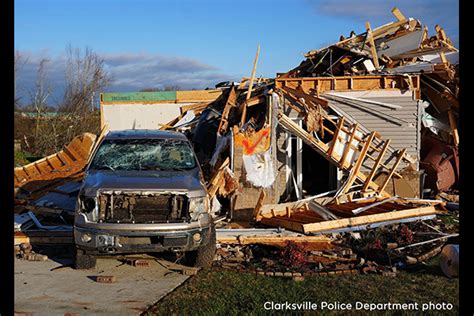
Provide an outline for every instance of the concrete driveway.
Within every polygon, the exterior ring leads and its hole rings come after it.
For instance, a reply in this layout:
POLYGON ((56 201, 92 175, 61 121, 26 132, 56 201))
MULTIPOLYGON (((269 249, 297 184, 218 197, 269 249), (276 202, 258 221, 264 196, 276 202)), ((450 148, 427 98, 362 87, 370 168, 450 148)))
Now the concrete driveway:
POLYGON ((149 261, 150 267, 134 267, 113 259, 98 259, 96 268, 89 270, 75 270, 67 265, 72 262, 69 258, 59 263, 50 259, 44 262, 37 262, 15 259, 15 315, 137 315, 146 310, 147 306, 154 303, 181 284, 189 277, 177 272, 173 272, 165 268, 155 261, 149 261), (97 283, 94 277, 100 275, 106 276, 111 275, 115 276, 117 283, 97 283))

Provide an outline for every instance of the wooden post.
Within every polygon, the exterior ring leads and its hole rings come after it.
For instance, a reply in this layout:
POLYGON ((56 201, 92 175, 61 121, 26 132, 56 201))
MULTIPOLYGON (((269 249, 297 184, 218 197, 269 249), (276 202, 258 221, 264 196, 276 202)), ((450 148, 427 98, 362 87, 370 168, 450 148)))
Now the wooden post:
MULTIPOLYGON (((246 98, 247 101, 250 97, 252 90, 253 83, 255 79, 255 76, 258 59, 260 50, 260 45, 258 45, 253 67, 251 76, 247 93, 246 98)), ((247 106, 244 102, 242 113, 241 122, 241 126, 245 123, 247 107, 247 106)))
POLYGON ((386 179, 382 185, 378 188, 378 192, 382 192, 385 188, 388 183, 392 177, 402 159, 405 154, 406 150, 406 148, 405 148, 403 149, 402 149, 395 163, 386 179))
POLYGON ((336 130, 333 137, 333 142, 327 153, 328 156, 331 157, 335 147, 338 140, 339 135, 340 131, 342 128, 345 120, 344 117, 341 117, 336 128, 336 130))
POLYGON ((397 7, 394 7, 391 11, 394 16, 400 21, 405 21, 406 19, 405 17, 397 7))
POLYGON ((342 192, 343 194, 347 192, 347 191, 352 185, 355 180, 365 158, 367 152, 373 139, 375 136, 375 132, 372 132, 369 136, 364 145, 356 162, 353 168, 353 170, 351 170, 351 176, 345 185, 345 187, 342 192))
POLYGON ((353 140, 356 132, 358 128, 358 123, 355 123, 353 127, 353 129, 352 133, 351 133, 345 148, 342 156, 340 160, 340 167, 342 168, 344 167, 344 163, 349 151, 350 151, 353 140))
POLYGON ((368 177, 364 183, 362 190, 362 192, 363 192, 367 191, 368 187, 378 168, 381 163, 386 151, 388 148, 391 141, 389 138, 388 140, 386 140, 378 156, 368 177))
POLYGON ((221 135, 227 130, 228 126, 228 117, 230 110, 231 107, 235 105, 236 100, 236 96, 235 87, 232 87, 226 102, 219 125, 218 130, 218 131, 221 135))
POLYGON ((372 57, 376 70, 379 70, 379 65, 377 53, 373 36, 370 24, 369 22, 366 22, 365 27, 366 25, 367 33, 367 39, 369 42, 371 50, 372 57))
POLYGON ((455 145, 458 146, 459 142, 459 135, 455 118, 453 113, 451 109, 449 109, 448 112, 449 121, 452 131, 455 145))

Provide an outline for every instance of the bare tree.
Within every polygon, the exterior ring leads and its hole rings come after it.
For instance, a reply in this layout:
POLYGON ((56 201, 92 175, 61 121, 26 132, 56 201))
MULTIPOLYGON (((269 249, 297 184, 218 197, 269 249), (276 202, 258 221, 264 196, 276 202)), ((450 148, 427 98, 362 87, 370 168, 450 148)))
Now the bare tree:
POLYGON ((65 110, 72 112, 88 112, 93 110, 92 103, 94 97, 104 90, 111 82, 111 78, 105 70, 103 59, 97 54, 87 47, 83 54, 80 48, 73 48, 70 44, 67 48, 66 83, 66 87, 62 107, 65 110))
POLYGON ((16 110, 20 105, 21 96, 20 98, 18 95, 18 84, 17 86, 18 79, 20 75, 19 74, 21 69, 26 62, 26 60, 21 54, 18 50, 15 51, 14 60, 14 106, 16 110))
POLYGON ((42 115, 46 110, 47 108, 47 100, 51 93, 51 87, 46 79, 45 68, 45 64, 50 61, 44 58, 40 60, 39 66, 37 72, 37 76, 35 85, 34 89, 30 94, 31 102, 36 114, 35 135, 35 140, 38 136, 40 120, 42 115))

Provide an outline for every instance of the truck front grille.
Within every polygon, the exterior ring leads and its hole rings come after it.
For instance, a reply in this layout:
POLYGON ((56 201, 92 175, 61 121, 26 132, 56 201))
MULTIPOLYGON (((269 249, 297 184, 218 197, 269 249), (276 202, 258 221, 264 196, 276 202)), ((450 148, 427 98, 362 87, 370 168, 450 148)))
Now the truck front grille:
POLYGON ((188 213, 188 201, 187 197, 183 195, 161 194, 142 195, 134 194, 101 194, 99 200, 99 220, 104 222, 115 223, 160 223, 182 221, 187 219, 188 213))

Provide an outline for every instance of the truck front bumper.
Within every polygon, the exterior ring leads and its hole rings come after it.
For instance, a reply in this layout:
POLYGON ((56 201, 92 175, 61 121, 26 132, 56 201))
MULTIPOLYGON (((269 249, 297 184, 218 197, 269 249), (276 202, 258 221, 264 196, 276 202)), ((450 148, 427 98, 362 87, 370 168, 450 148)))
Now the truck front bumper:
POLYGON ((74 238, 76 246, 89 254, 115 254, 138 253, 154 252, 173 251, 188 251, 195 250, 209 242, 210 238, 210 225, 202 227, 201 225, 179 225, 182 227, 173 227, 169 229, 162 227, 158 229, 148 230, 140 230, 120 229, 120 224, 114 224, 113 229, 99 228, 102 225, 91 225, 99 227, 74 226, 74 238))

